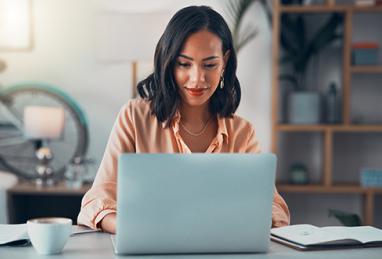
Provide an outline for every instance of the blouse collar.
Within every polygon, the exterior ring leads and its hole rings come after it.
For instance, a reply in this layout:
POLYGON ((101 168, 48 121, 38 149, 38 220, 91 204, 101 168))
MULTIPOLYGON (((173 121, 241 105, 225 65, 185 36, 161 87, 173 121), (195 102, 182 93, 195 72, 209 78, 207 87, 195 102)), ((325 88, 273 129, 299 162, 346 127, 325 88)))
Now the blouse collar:
MULTIPOLYGON (((227 128, 226 121, 227 118, 222 117, 219 115, 217 115, 218 128, 217 132, 217 136, 223 135, 223 140, 226 141, 227 144, 229 140, 228 137, 228 132, 227 128)), ((173 130, 176 135, 180 134, 179 133, 180 127, 180 123, 181 115, 179 111, 180 110, 177 110, 170 124, 170 126, 173 130)), ((162 128, 166 128, 166 122, 163 122, 162 124, 162 128)))

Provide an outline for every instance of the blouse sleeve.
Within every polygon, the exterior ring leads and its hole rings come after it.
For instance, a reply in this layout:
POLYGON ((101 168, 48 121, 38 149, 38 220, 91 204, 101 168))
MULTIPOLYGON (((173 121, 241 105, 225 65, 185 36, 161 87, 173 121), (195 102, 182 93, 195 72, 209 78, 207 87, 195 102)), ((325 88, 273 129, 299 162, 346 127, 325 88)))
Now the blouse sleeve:
MULTIPOLYGON (((278 192, 276 188, 275 187, 272 209, 272 227, 278 227, 285 226, 290 224, 290 215, 288 207, 285 201, 278 192)), ((257 139, 255 135, 255 130, 252 128, 248 138, 247 153, 261 153, 257 139)))
POLYGON ((134 129, 131 102, 123 107, 120 111, 112 129, 105 151, 104 155, 94 181, 92 186, 83 197, 81 205, 81 209, 77 219, 78 224, 85 225, 96 230, 98 224, 106 215, 116 212, 116 198, 118 162, 118 158, 120 154, 128 152, 135 152, 135 127, 134 129))

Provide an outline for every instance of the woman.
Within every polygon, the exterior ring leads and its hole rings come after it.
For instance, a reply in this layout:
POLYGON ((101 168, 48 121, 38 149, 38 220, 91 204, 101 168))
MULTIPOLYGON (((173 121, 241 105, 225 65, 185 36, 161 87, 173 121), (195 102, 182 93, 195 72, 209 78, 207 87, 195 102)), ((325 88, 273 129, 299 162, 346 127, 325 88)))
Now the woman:
MULTIPOLYGON (((236 75, 237 61, 229 28, 222 17, 210 8, 205 6, 192 6, 181 9, 172 17, 157 45, 154 60, 154 73, 138 84, 138 91, 141 98, 129 101, 121 110, 115 123, 102 161, 92 187, 84 196, 78 222, 93 228, 100 228, 105 232, 115 233, 117 161, 120 154, 128 152, 145 153, 192 153, 196 152, 217 153, 239 153, 260 152, 253 128, 250 123, 234 114, 239 104, 241 95, 240 85, 236 75)), ((289 212, 286 204, 275 189, 272 214, 272 226, 276 227, 289 224, 289 212)))

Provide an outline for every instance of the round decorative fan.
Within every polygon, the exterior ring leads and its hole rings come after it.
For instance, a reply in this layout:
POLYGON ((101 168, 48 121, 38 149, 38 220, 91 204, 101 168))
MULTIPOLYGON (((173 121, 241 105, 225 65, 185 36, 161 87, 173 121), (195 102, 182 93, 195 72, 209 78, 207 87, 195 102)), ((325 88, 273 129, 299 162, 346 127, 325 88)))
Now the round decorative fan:
POLYGON ((54 172, 54 178, 62 178, 66 166, 77 157, 84 158, 88 148, 89 141, 88 124, 84 113, 76 101, 58 87, 40 83, 22 83, 10 86, 0 90, 0 166, 4 167, 22 178, 33 179, 37 178, 36 167, 39 162, 35 154, 37 149, 41 147, 43 140, 26 138, 24 132, 24 124, 23 119, 24 109, 29 106, 61 107, 64 111, 64 128, 60 138, 49 142, 48 145, 54 156, 50 164, 54 172))

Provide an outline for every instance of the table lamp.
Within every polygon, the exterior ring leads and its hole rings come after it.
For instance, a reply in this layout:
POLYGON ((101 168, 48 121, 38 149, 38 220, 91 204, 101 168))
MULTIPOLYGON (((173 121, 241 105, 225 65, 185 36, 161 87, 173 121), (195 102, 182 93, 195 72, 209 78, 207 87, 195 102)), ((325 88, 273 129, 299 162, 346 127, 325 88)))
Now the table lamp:
POLYGON ((36 180, 36 184, 41 185, 54 185, 54 172, 51 166, 51 162, 53 158, 52 150, 49 147, 49 141, 57 139, 61 137, 64 128, 65 116, 63 108, 59 107, 35 106, 26 106, 24 110, 24 137, 30 140, 40 141, 41 144, 37 146, 35 154, 39 162, 35 169, 37 175, 36 180))
POLYGON ((155 48, 171 16, 168 12, 133 13, 117 12, 112 12, 104 13, 99 15, 97 21, 97 58, 102 61, 113 62, 119 62, 130 61, 132 65, 132 96, 136 97, 136 88, 139 73, 138 62, 151 62, 150 70, 152 71, 155 48))

